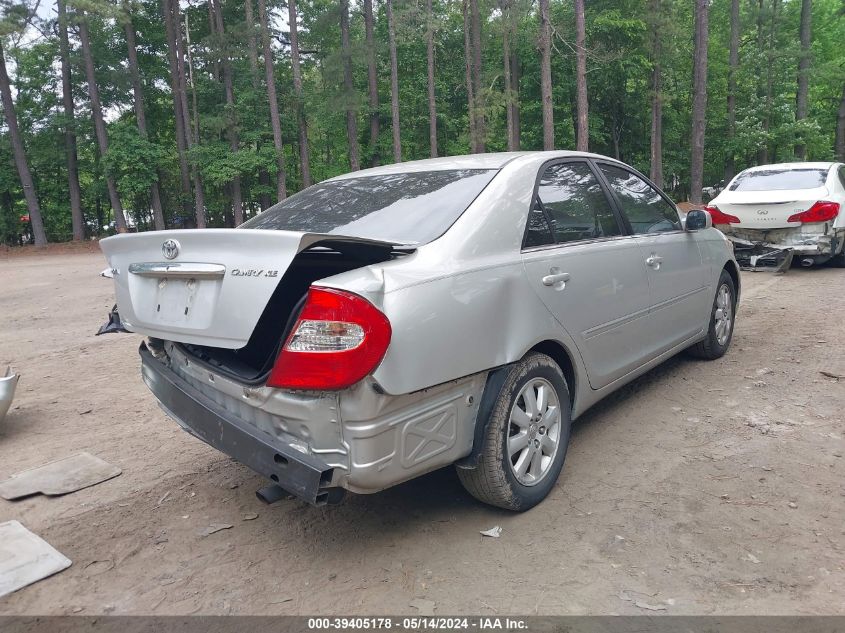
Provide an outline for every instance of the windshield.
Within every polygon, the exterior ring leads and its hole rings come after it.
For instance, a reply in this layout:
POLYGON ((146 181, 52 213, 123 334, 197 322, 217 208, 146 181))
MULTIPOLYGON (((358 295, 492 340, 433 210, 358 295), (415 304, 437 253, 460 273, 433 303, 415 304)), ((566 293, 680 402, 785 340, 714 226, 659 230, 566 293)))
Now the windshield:
POLYGON ((828 173, 826 169, 778 169, 749 171, 739 174, 730 186, 730 191, 756 191, 779 190, 813 189, 824 185, 828 173))
POLYGON ((458 218, 496 174, 496 170, 467 169, 389 174, 356 177, 320 183, 306 189, 275 205, 241 225, 242 228, 280 230, 333 234, 387 241, 397 244, 425 244, 441 236, 458 218))

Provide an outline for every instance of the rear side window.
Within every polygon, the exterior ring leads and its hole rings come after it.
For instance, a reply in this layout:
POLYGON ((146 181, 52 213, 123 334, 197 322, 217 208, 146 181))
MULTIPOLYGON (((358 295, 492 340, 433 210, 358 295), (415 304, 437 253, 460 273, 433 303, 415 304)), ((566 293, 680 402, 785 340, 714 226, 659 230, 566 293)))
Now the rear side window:
POLYGON ((743 172, 738 175, 728 188, 732 191, 758 191, 777 190, 810 189, 821 187, 825 184, 829 170, 813 168, 814 169, 773 169, 769 170, 763 169, 743 172))
POLYGON ((538 186, 538 198, 551 220, 555 241, 561 243, 621 235, 620 228, 612 208, 595 175, 587 164, 582 162, 568 162, 549 166, 545 170, 538 186))
POLYGON ((622 211, 628 219, 635 234, 645 234, 681 230, 681 224, 676 210, 657 190, 641 178, 633 173, 613 165, 601 164, 600 167, 617 198, 622 211))
POLYGON ((441 236, 453 224, 496 174, 497 170, 444 170, 440 171, 413 172, 356 177, 320 183, 304 190, 271 207, 262 213, 242 224, 240 228, 280 230, 333 234, 387 241, 397 244, 425 244, 441 236))
POLYGON ((552 244, 556 241, 555 240, 546 216, 540 203, 539 199, 535 198, 534 204, 529 214, 524 246, 527 248, 552 244))

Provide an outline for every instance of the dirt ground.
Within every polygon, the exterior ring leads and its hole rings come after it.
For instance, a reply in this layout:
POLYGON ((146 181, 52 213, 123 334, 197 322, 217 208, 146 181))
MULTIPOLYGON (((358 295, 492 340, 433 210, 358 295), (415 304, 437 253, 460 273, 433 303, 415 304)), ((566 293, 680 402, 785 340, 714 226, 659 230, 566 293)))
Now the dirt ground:
POLYGON ((794 269, 786 275, 743 274, 744 289, 732 350, 713 364, 681 357, 670 360, 590 411, 576 423, 563 475, 549 498, 527 514, 512 514, 483 506, 464 493, 450 468, 373 496, 349 496, 340 507, 314 508, 292 500, 264 507, 253 494, 264 483, 249 470, 184 433, 158 409, 139 376, 137 335, 93 336, 113 302, 111 282, 96 276, 106 265, 98 253, 74 249, 22 256, 0 252, 0 364, 11 363, 22 375, 13 409, 0 426, 0 477, 84 450, 122 467, 122 476, 64 497, 0 501, 0 521, 16 518, 74 561, 69 569, 0 600, 0 614, 347 614, 418 613, 412 604, 434 606, 437 614, 845 614, 845 384, 819 372, 844 373, 845 269, 794 269), (230 523, 234 527, 204 537, 198 533, 212 523, 230 523), (478 532, 498 524, 504 529, 499 539, 483 538, 478 532))

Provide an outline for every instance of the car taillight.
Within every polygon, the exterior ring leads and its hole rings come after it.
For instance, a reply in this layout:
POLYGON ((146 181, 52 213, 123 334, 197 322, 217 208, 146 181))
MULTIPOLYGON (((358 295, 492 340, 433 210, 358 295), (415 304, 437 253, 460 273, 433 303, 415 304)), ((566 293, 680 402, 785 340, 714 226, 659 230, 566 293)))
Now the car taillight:
POLYGON ((788 218, 787 222, 799 222, 806 223, 830 221, 837 217, 840 209, 840 204, 835 202, 825 201, 817 201, 808 210, 794 214, 788 218))
POLYGON ((741 222, 739 218, 735 216, 724 213, 715 206, 708 206, 704 209, 709 212, 711 216, 713 225, 739 223, 741 222))
POLYGON ((277 358, 266 385, 273 387, 308 390, 339 390, 355 384, 374 370, 382 360, 390 342, 392 331, 388 319, 373 305, 361 297, 351 293, 330 288, 311 287, 299 317, 277 358))

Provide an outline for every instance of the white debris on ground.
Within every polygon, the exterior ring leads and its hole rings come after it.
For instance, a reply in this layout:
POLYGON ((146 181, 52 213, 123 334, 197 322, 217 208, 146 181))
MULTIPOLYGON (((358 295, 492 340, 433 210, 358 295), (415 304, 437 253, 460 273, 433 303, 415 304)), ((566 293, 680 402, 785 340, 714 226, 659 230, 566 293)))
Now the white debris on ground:
POLYGON ((27 529, 18 521, 12 520, 0 524, 0 597, 4 596, 65 569, 71 566, 72 562, 42 539, 27 529))

